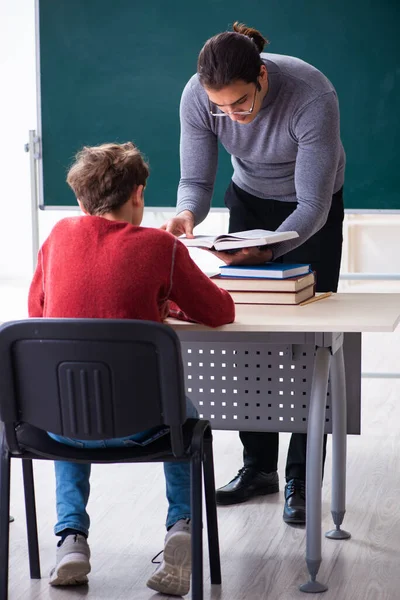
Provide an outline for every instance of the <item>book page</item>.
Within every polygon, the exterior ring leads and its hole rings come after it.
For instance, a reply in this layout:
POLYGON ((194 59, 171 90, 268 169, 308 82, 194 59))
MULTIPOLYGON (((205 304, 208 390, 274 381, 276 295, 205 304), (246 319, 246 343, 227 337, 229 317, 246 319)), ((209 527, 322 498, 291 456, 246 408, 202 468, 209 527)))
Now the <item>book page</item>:
POLYGON ((256 239, 263 238, 267 236, 273 236, 276 232, 260 229, 254 229, 256 230, 251 230, 239 232, 236 232, 232 234, 224 234, 220 235, 215 238, 216 241, 223 241, 247 239, 256 239))
POLYGON ((209 248, 213 247, 215 239, 215 236, 197 235, 193 238, 186 238, 186 236, 180 236, 178 239, 183 242, 186 246, 190 246, 201 247, 201 246, 209 248))

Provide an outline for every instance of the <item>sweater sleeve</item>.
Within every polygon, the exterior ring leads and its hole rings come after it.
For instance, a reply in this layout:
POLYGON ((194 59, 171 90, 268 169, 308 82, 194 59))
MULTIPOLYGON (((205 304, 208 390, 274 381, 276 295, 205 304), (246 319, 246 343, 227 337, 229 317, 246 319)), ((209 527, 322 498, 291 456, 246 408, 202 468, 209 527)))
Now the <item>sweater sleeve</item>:
POLYGON ((302 244, 324 226, 328 216, 332 199, 334 183, 340 156, 341 145, 340 138, 339 108, 335 92, 328 92, 311 102, 293 117, 291 127, 291 133, 298 145, 298 150, 295 168, 295 185, 298 204, 296 209, 281 225, 277 231, 287 231, 294 230, 298 232, 299 238, 274 245, 272 249, 275 258, 287 253, 302 244))
POLYGON ((234 321, 235 315, 235 308, 233 300, 228 292, 221 289, 208 278, 199 268, 191 258, 187 249, 179 240, 175 239, 173 252, 169 298, 174 303, 170 315, 174 317, 189 320, 213 327, 217 327, 234 321))
POLYGON ((44 299, 43 270, 43 257, 42 250, 39 250, 37 265, 30 287, 28 297, 28 311, 29 317, 43 317, 44 299))
POLYGON ((194 215, 196 225, 203 221, 209 212, 210 208, 217 168, 218 156, 218 143, 217 138, 207 123, 206 117, 193 89, 193 80, 190 80, 183 91, 180 107, 181 134, 180 141, 180 158, 181 176, 178 189, 177 212, 181 212, 189 209, 194 215))

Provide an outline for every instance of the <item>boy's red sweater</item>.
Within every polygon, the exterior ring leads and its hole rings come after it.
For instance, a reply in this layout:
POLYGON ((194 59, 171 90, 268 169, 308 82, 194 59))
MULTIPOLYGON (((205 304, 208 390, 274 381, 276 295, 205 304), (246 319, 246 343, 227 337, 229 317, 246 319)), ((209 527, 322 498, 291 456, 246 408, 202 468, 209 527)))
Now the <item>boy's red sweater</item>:
POLYGON ((235 315, 234 303, 229 294, 215 285, 197 266, 190 257, 186 248, 180 241, 170 234, 158 229, 138 227, 125 222, 108 220, 94 215, 62 219, 58 222, 39 251, 37 267, 30 287, 28 307, 30 317, 141 319, 161 322, 168 315, 191 320, 214 327, 233 322, 235 315))

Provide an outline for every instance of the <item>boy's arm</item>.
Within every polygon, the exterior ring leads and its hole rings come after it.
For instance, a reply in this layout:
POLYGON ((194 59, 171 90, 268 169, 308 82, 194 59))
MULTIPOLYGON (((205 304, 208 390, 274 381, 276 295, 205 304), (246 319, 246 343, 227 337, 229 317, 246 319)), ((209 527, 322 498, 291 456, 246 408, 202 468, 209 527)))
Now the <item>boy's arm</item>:
POLYGON ((40 251, 38 255, 38 260, 35 272, 30 286, 28 298, 28 311, 29 317, 43 317, 44 297, 43 275, 42 262, 42 251, 40 251))
POLYGON ((235 308, 234 303, 229 293, 215 285, 198 267, 191 258, 187 249, 179 240, 175 239, 172 267, 170 291, 168 297, 172 302, 169 316, 193 321, 213 327, 217 327, 234 321, 235 315, 235 308))

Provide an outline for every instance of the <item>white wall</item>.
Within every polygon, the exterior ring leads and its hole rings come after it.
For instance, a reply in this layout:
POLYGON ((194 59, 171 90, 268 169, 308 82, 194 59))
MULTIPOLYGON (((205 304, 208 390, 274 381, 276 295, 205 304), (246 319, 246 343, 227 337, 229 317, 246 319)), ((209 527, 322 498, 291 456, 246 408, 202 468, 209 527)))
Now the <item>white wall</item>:
POLYGON ((0 203, 0 278, 21 278, 29 276, 31 267, 30 222, 30 196, 29 157, 24 151, 24 145, 28 140, 28 130, 36 127, 35 90, 34 17, 34 2, 30 0, 0 0, 0 107, 1 138, 0 149, 0 180, 1 184, 0 203))
MULTIPOLYGON (((36 128, 35 51, 34 14, 34 0, 0 0, 0 121, 1 125, 0 164, 1 193, 0 198, 1 217, 0 222, 0 280, 28 281, 32 270, 29 155, 24 152, 24 145, 28 140, 28 130, 36 128)), ((387 272, 400 272, 400 215, 372 216, 357 215, 346 218, 345 241, 342 271, 387 272)), ((39 211, 40 237, 42 242, 56 221, 72 213, 68 211, 39 211)), ((226 230, 227 214, 213 212, 200 227, 199 232, 217 233, 226 230)), ((146 213, 144 225, 159 226, 169 215, 165 213, 146 213)), ((207 271, 219 263, 208 253, 198 251, 195 255, 207 271)))

